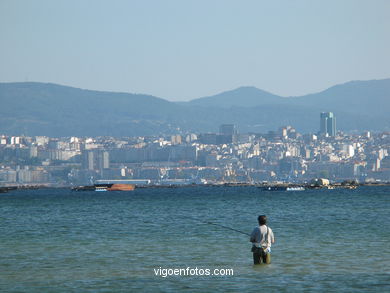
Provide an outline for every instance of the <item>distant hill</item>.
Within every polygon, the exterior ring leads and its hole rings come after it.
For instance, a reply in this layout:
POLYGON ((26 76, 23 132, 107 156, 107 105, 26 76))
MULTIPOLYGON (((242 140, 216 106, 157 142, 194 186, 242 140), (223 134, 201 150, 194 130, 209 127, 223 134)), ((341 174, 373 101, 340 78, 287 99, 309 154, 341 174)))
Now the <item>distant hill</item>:
POLYGON ((218 94, 214 96, 205 97, 192 100, 187 104, 208 107, 210 106, 215 107, 227 108, 234 107, 252 107, 267 104, 274 104, 283 103, 285 99, 281 97, 262 90, 258 89, 254 87, 241 87, 236 89, 218 94))
POLYGON ((148 135, 166 131, 170 127, 169 118, 175 113, 177 106, 165 100, 151 96, 122 93, 104 92, 85 90, 53 84, 35 83, 1 83, 0 88, 0 132, 16 134, 60 136, 83 135, 148 135))
POLYGON ((197 99, 187 102, 176 103, 148 95, 93 91, 46 83, 0 83, 0 133, 11 135, 44 135, 56 137, 65 136, 138 136, 161 134, 171 134, 179 132, 216 132, 221 123, 236 123, 241 132, 266 132, 284 125, 291 125, 301 132, 317 132, 319 127, 319 113, 323 111, 332 111, 337 115, 337 128, 347 131, 380 130, 390 130, 390 79, 367 81, 354 81, 332 87, 319 93, 298 97, 282 97, 251 87, 243 87, 213 96, 197 99))
POLYGON ((384 79, 382 80, 360 81, 353 81, 343 84, 337 85, 318 93, 297 97, 281 97, 253 87, 242 87, 234 90, 221 93, 213 96, 195 99, 189 102, 188 105, 193 105, 209 107, 209 106, 225 108, 236 107, 252 107, 266 105, 296 105, 315 108, 320 108, 324 111, 336 111, 336 108, 340 108, 343 112, 358 113, 365 113, 370 112, 389 115, 390 103, 390 79, 384 79))
POLYGON ((318 107, 320 103, 322 103, 321 107, 327 111, 336 111, 335 108, 339 108, 345 112, 371 116, 371 117, 380 116, 390 117, 390 79, 386 79, 382 80, 360 81, 354 81, 339 85, 334 86, 322 92, 294 98, 290 98, 291 102, 296 105, 303 105, 311 107, 318 107))
POLYGON ((342 129, 348 131, 355 130, 359 131, 366 130, 390 130, 390 79, 385 79, 381 80, 359 81, 353 81, 343 84, 337 85, 318 93, 295 97, 283 97, 275 95, 253 87, 242 87, 232 91, 228 91, 217 95, 193 100, 187 103, 187 105, 196 105, 202 107, 235 108, 238 107, 251 108, 247 110, 248 119, 251 115, 252 111, 256 109, 259 111, 258 124, 273 125, 278 122, 281 126, 284 122, 288 122, 302 131, 318 131, 319 117, 319 113, 331 111, 336 113, 338 129, 342 129))

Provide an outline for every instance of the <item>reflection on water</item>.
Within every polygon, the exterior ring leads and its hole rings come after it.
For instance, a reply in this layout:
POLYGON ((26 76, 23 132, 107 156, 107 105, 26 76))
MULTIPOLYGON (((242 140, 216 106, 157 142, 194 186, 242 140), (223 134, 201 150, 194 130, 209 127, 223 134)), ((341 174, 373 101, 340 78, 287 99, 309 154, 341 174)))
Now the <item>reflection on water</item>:
POLYGON ((388 288, 390 256, 388 219, 390 187, 361 188, 357 190, 343 190, 291 192, 266 192, 250 187, 224 188, 198 187, 177 189, 140 189, 130 193, 122 192, 99 193, 91 192, 73 192, 66 190, 45 190, 19 191, 0 196, 0 289, 8 291, 49 292, 89 291, 95 292, 130 291, 170 291, 187 290, 193 292, 257 291, 261 288, 274 292, 311 291, 382 291, 388 288), (250 233, 255 225, 258 214, 267 214, 277 242, 273 247, 272 265, 253 266, 248 236, 205 223, 209 221, 250 233), (154 275, 154 268, 234 268, 234 276, 172 276, 165 278, 154 275))

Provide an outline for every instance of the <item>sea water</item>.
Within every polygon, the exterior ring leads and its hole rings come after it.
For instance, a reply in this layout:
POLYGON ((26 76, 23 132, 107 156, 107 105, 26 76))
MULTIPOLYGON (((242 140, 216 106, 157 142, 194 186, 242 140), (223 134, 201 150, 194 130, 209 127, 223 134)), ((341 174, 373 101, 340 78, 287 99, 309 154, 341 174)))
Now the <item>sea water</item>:
POLYGON ((173 292, 181 291, 196 292, 252 292, 264 290, 264 292, 384 292, 390 290, 390 230, 389 226, 390 204, 390 187, 361 187, 355 190, 338 189, 288 192, 264 191, 254 187, 189 187, 165 189, 137 189, 132 192, 74 192, 64 189, 20 190, 0 195, 0 290, 6 292, 173 292), (258 214, 266 214, 276 240, 272 248, 272 264, 253 266, 249 236, 218 226, 223 225, 249 234, 257 224, 258 214), (157 271, 186 268, 195 269, 233 269, 233 275, 220 276, 212 275, 172 275, 164 277, 157 271))

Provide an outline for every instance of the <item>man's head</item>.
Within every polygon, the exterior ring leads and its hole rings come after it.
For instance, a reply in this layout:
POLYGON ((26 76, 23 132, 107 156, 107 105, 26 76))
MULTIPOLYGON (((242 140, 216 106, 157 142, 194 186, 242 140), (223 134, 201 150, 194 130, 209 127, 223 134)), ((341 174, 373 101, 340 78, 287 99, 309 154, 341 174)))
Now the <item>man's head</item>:
POLYGON ((258 217, 258 221, 260 226, 263 225, 265 225, 267 221, 267 217, 265 215, 261 215, 259 216, 258 217))

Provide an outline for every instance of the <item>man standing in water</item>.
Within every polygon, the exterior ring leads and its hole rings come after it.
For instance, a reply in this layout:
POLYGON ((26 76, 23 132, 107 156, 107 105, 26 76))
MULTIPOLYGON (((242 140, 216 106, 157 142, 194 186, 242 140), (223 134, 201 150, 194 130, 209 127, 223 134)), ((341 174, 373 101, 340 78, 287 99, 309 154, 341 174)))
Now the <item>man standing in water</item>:
POLYGON ((250 242, 253 244, 252 248, 254 264, 266 263, 267 264, 271 263, 271 244, 274 243, 274 235, 271 228, 266 225, 267 219, 265 215, 261 215, 258 217, 259 227, 255 228, 251 234, 250 238, 250 242))

